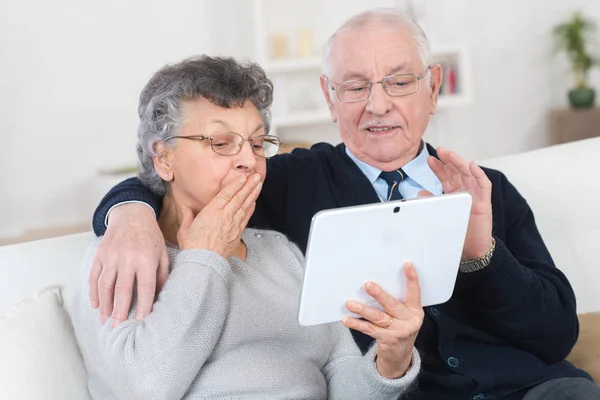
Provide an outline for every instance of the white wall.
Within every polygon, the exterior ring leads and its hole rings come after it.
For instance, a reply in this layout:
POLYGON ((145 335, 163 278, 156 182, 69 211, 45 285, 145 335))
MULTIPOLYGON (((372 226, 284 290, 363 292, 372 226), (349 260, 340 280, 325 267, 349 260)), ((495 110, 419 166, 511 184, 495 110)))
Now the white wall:
POLYGON ((14 0, 2 2, 0 13, 0 116, 2 156, 0 160, 0 237, 17 235, 26 229, 72 224, 89 220, 99 195, 97 188, 98 171, 103 168, 134 163, 137 119, 136 108, 138 95, 143 85, 155 70, 166 63, 176 61, 191 54, 212 51, 205 1, 181 0, 164 1, 158 0, 106 0, 99 2, 72 0, 14 0))
MULTIPOLYGON (((104 188, 98 178, 99 169, 134 163, 137 97, 144 83, 158 67, 192 54, 203 52, 253 57, 253 50, 250 0, 145 0, 89 2, 76 0, 6 0, 0 3, 0 120, 3 155, 0 159, 0 238, 19 234, 26 229, 87 222, 104 188)), ((546 145, 545 118, 549 107, 566 105, 565 94, 570 81, 565 60, 552 57, 551 28, 579 8, 600 23, 600 2, 596 0, 479 0, 415 0, 427 3, 430 19, 429 33, 433 41, 442 44, 465 43, 470 53, 472 76, 473 102, 467 106, 437 114, 428 137, 435 142, 454 149, 467 157, 479 159, 522 151, 546 145)), ((317 42, 324 40, 347 15, 371 6, 400 4, 402 0, 313 0, 300 2, 285 0, 297 11, 279 14, 273 24, 281 26, 304 15, 317 25, 315 36, 317 42)), ((334 129, 323 137, 312 128, 311 139, 338 141, 334 129)), ((596 71, 591 82, 600 90, 600 73, 596 71)))
MULTIPOLYGON (((439 24, 438 40, 444 43, 465 42, 470 53, 473 89, 473 101, 470 105, 439 114, 436 122, 438 143, 455 150, 469 158, 481 159, 515 153, 547 145, 546 116, 549 108, 567 106, 566 94, 572 81, 565 58, 553 55, 552 27, 569 17, 574 10, 581 10, 600 25, 600 0, 506 0, 500 1, 434 0, 440 8, 437 14, 439 24)), ((597 67, 591 77, 591 83, 600 94, 600 72, 597 67)))
MULTIPOLYGON (((566 94, 572 82, 568 65, 563 55, 554 55, 552 30, 555 25, 571 17, 572 12, 579 10, 597 22, 600 29, 600 0, 502 0, 413 0, 414 7, 424 17, 423 24, 433 46, 465 46, 470 60, 472 101, 467 105, 439 112, 432 120, 426 136, 427 141, 453 149, 470 159, 484 159, 528 150, 549 145, 545 119, 550 108, 567 106, 566 94)), ((303 23, 314 30, 315 43, 318 47, 347 17, 367 8, 382 6, 404 6, 406 0, 305 0, 301 2, 274 0, 263 0, 270 9, 267 22, 269 30, 286 33, 290 38, 303 23)), ((324 125, 289 129, 280 133, 285 141, 320 141, 339 142, 335 126, 324 125)), ((247 40, 251 35, 246 34, 244 42, 230 41, 218 47, 229 54, 251 58, 253 44, 247 40)), ((600 104, 600 67, 591 73, 591 82, 598 90, 598 104, 600 104)), ((246 13, 237 17, 238 25, 243 26, 252 19, 246 13)), ((244 0, 225 0, 236 7, 248 2, 244 0)))

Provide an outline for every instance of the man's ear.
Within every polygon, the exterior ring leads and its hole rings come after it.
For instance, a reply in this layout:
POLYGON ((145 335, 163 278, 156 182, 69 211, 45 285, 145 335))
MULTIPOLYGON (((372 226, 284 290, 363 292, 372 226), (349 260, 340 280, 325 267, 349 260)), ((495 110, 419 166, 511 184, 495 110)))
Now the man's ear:
POLYGON ((430 67, 431 80, 430 78, 430 113, 431 115, 435 114, 439 98, 439 94, 443 79, 443 72, 441 64, 435 64, 430 67))
POLYGON ((331 97, 332 95, 332 90, 329 89, 329 85, 328 80, 325 74, 322 74, 320 77, 321 88, 327 104, 330 111, 332 122, 337 122, 337 113, 331 97))
POLYGON ((172 169, 172 158, 173 156, 172 149, 168 148, 164 142, 158 142, 154 144, 154 150, 157 155, 153 157, 153 161, 155 169, 158 175, 164 180, 168 182, 172 180, 174 176, 172 169))

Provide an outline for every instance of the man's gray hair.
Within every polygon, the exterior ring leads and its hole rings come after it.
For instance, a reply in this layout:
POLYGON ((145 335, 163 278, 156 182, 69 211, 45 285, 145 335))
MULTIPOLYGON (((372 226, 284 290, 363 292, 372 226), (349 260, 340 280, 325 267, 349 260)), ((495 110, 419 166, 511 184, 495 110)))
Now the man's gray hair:
POLYGON ((425 33, 417 23, 409 16, 393 8, 378 8, 360 13, 350 18, 328 39, 324 50, 322 64, 322 70, 325 75, 329 76, 330 70, 329 62, 331 53, 335 44, 335 40, 339 34, 353 30, 358 28, 385 25, 393 28, 406 29, 412 36, 416 43, 423 67, 426 68, 430 62, 430 45, 427 37, 425 33))
MULTIPOLYGON (((271 117, 269 109, 273 99, 273 85, 259 65, 251 62, 239 62, 232 58, 201 56, 186 59, 178 64, 165 66, 155 73, 141 92, 138 109, 139 119, 137 152, 139 169, 138 177, 148 188, 158 195, 166 194, 168 186, 158 175, 154 168, 153 157, 159 156, 155 150, 155 144, 177 134, 184 122, 182 112, 182 102, 203 98, 218 106, 226 108, 243 106, 246 101, 251 101, 258 111, 262 119, 267 134, 270 129, 271 117)), ((171 140, 164 143, 170 147, 175 146, 171 140)))

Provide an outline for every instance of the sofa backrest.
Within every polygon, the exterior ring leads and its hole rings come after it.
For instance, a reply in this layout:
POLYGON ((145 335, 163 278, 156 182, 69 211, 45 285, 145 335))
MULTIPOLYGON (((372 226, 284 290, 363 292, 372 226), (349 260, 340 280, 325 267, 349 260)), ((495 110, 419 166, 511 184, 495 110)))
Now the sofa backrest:
POLYGON ((95 237, 91 232, 84 233, 0 247, 0 280, 1 284, 0 295, 0 315, 25 298, 35 293, 44 286, 60 285, 64 304, 68 312, 71 305, 71 301, 75 288, 80 276, 80 270, 84 253, 95 237))
POLYGON ((533 210, 539 230, 556 264, 568 277, 576 293, 579 312, 600 311, 600 237, 600 169, 597 158, 600 154, 600 137, 545 148, 515 155, 480 161, 480 165, 502 171, 525 198, 533 210))
MULTIPOLYGON (((600 292, 597 288, 600 283, 600 178, 596 175, 600 170, 596 158, 600 152, 600 138, 596 138, 555 146, 515 155, 480 161, 481 165, 503 171, 526 199, 534 211, 538 227, 558 267, 567 275, 577 295, 579 312, 600 311, 600 292)), ((79 271, 84 253, 93 240, 93 234, 89 232, 21 244, 0 247, 0 314, 21 300, 45 286, 57 284, 61 285, 65 305, 68 311, 74 287, 80 276, 79 271)))

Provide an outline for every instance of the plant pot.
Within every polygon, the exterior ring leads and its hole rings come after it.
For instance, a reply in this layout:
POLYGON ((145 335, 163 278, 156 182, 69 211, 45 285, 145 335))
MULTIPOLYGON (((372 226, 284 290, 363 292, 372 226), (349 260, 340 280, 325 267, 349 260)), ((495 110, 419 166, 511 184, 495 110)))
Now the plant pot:
POLYGON ((584 87, 580 88, 573 89, 568 92, 568 96, 571 107, 577 109, 590 108, 594 106, 595 100, 595 90, 591 88, 584 87))

